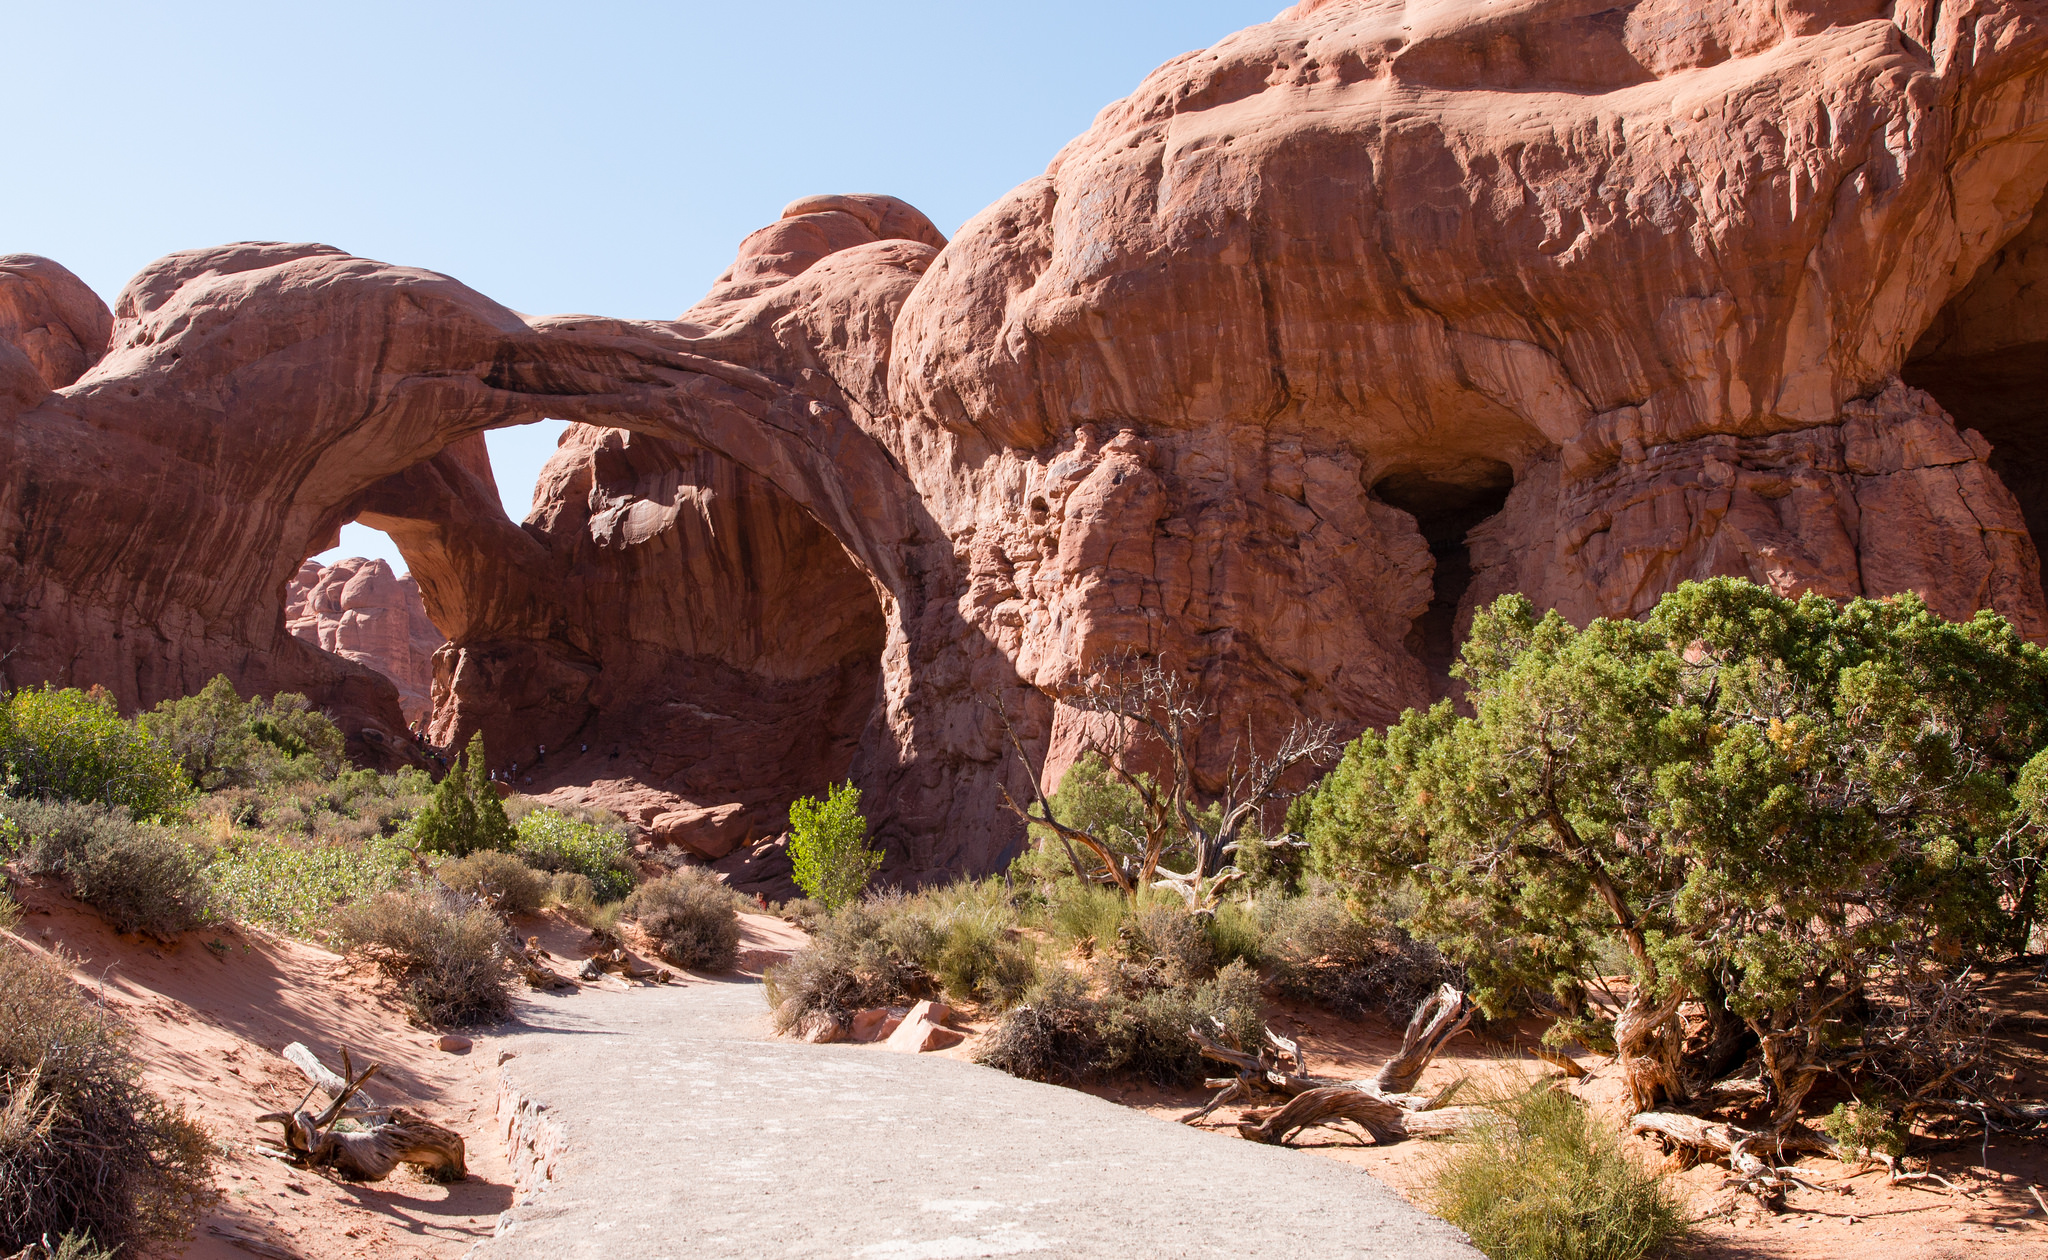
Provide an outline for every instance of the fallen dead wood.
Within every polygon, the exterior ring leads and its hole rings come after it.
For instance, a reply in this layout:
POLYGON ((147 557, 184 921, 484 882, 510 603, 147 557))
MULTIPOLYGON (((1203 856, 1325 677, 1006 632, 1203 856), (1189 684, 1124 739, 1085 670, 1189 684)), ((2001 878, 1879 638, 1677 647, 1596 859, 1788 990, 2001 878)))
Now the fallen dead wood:
MULTIPOLYGON (((343 1079, 325 1066, 310 1048, 301 1043, 293 1042, 282 1051, 282 1056, 300 1070, 309 1082, 332 1098, 340 1097, 347 1088, 343 1079)), ((377 1104, 369 1092, 358 1089, 349 1105, 342 1111, 344 1115, 377 1110, 377 1104)))
POLYGON ((1351 1084, 1309 1089, 1279 1108, 1245 1111, 1238 1126, 1241 1137, 1282 1146, 1304 1129, 1348 1121, 1366 1130, 1376 1143, 1384 1145, 1410 1138, 1448 1137, 1481 1121, 1489 1112, 1483 1107, 1461 1107, 1433 1110, 1412 1110, 1391 1098, 1351 1084))
POLYGON ((1462 1078, 1427 1098, 1408 1093, 1448 1040, 1467 1025, 1472 1015, 1463 993, 1446 984, 1419 1005, 1405 1033, 1401 1049, 1384 1064, 1372 1080, 1345 1081, 1308 1074, 1299 1043, 1264 1029, 1264 1043, 1255 1054, 1227 1044, 1193 1026, 1188 1033, 1205 1057, 1237 1068, 1237 1076, 1204 1082, 1221 1091, 1204 1106, 1180 1118, 1191 1124, 1223 1105, 1262 1091, 1286 1096, 1291 1100, 1279 1107, 1243 1111, 1237 1129, 1247 1139, 1283 1145, 1304 1129, 1347 1122, 1359 1125, 1380 1144, 1411 1138, 1446 1136, 1480 1121, 1484 1108, 1444 1106, 1463 1083, 1462 1078))
POLYGON ((1837 1156, 1841 1153, 1836 1144, 1824 1136, 1797 1129, 1780 1134, 1746 1130, 1730 1124, 1678 1112, 1642 1112, 1631 1120, 1631 1131, 1638 1134, 1650 1133, 1693 1151, 1719 1155, 1729 1163, 1730 1175, 1723 1184, 1750 1194, 1775 1211, 1783 1206, 1784 1195, 1795 1186, 1819 1192, 1823 1189, 1800 1175, 1803 1170, 1784 1163, 1786 1152, 1809 1152, 1837 1156), (1762 1158, 1765 1153, 1774 1154, 1775 1161, 1762 1158))
POLYGON ((291 1113, 270 1113, 257 1117, 257 1123, 280 1123, 284 1130, 284 1147, 297 1161, 312 1167, 328 1167, 344 1177, 359 1180, 383 1180, 401 1163, 412 1164, 442 1180, 459 1180, 466 1176, 466 1147, 461 1135, 403 1109, 392 1107, 381 1121, 360 1132, 337 1132, 333 1130, 350 1100, 383 1065, 374 1063, 360 1073, 354 1073, 347 1049, 342 1050, 342 1086, 327 1108, 317 1115, 305 1109, 321 1086, 316 1083, 291 1113))

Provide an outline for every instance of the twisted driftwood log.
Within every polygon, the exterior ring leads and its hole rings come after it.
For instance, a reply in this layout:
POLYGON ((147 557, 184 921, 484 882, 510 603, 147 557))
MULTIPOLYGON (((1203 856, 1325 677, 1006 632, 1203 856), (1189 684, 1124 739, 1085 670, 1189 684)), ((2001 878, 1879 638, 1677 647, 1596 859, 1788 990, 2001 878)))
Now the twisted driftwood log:
POLYGON ((280 1123, 284 1128, 284 1146, 299 1161, 314 1167, 331 1167, 342 1176, 357 1180, 383 1180, 401 1163, 412 1164, 445 1181, 466 1178, 466 1148, 462 1135, 402 1109, 391 1108, 386 1118, 362 1132, 332 1132, 332 1125, 342 1116, 351 1099, 383 1065, 374 1063, 359 1074, 353 1071, 348 1052, 344 1048, 341 1088, 327 1108, 316 1116, 305 1108, 324 1086, 312 1070, 301 1067, 315 1082, 291 1113, 268 1113, 257 1118, 257 1123, 280 1123))
POLYGON ((1472 1014, 1463 993, 1446 984, 1419 1005, 1405 1033, 1401 1050, 1386 1061, 1372 1081, 1341 1081, 1307 1074, 1299 1044, 1265 1029, 1265 1044, 1257 1055, 1228 1047, 1193 1027, 1188 1031, 1205 1057, 1237 1067, 1238 1076, 1206 1082, 1222 1091, 1202 1108, 1181 1118, 1189 1124, 1224 1104, 1263 1090, 1290 1096, 1280 1108, 1245 1110, 1238 1125, 1240 1135, 1247 1139, 1283 1145, 1304 1129, 1348 1121, 1362 1127, 1380 1145, 1411 1138, 1447 1136, 1475 1123, 1486 1113, 1484 1108, 1444 1106, 1463 1083, 1462 1079, 1429 1097, 1408 1093, 1448 1040, 1468 1024, 1472 1014))

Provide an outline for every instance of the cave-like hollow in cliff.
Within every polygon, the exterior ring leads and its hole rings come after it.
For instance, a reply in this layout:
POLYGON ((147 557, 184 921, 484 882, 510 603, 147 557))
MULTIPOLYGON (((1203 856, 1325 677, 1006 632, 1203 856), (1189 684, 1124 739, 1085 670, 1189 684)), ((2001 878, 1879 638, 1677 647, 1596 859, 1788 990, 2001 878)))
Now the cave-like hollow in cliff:
POLYGON ((1992 446, 1989 465, 2016 497, 2037 548, 2048 545, 2048 201, 2042 203, 2027 226, 1982 264, 1969 283, 1942 308, 1914 346, 1901 373, 1903 381, 1932 395, 1961 427, 1977 430, 1992 446))
POLYGON ((1434 560, 1432 596, 1426 611, 1414 622, 1404 645, 1427 669, 1434 699, 1449 693, 1449 671, 1459 649, 1457 612, 1473 577, 1467 536, 1472 529, 1501 510, 1515 481, 1511 466, 1498 460, 1474 456, 1449 467, 1394 469, 1380 476, 1371 489, 1376 498, 1413 516, 1434 560))

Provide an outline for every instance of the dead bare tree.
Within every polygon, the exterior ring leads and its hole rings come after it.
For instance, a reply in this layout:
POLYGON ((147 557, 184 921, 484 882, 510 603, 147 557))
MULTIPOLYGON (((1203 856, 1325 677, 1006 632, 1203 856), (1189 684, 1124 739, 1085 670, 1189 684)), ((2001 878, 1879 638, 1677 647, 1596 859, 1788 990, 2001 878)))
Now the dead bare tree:
POLYGON ((348 1108, 351 1099, 383 1065, 374 1063, 358 1074, 353 1071, 347 1049, 342 1050, 341 1090, 317 1116, 306 1107, 323 1086, 318 1076, 299 1105, 289 1113, 273 1112, 257 1117, 257 1123, 279 1123, 284 1129, 284 1147, 297 1161, 313 1167, 329 1167, 342 1176, 356 1180, 383 1180, 401 1163, 412 1164, 443 1180, 458 1180, 466 1176, 466 1148, 462 1135, 403 1109, 392 1107, 362 1132, 336 1132, 332 1128, 348 1108))
POLYGON ((1246 844, 1285 845, 1291 838, 1247 837, 1246 830, 1282 792, 1282 781, 1300 765, 1322 765, 1339 748, 1334 724, 1297 720, 1270 752, 1262 753, 1251 729, 1235 744, 1221 793, 1203 792, 1197 778, 1198 745, 1213 728, 1216 713, 1191 680, 1161 663, 1124 652, 1111 655, 1083 685, 1064 698, 1075 707, 1110 719, 1105 730, 1087 739, 1084 750, 1101 756, 1111 775, 1138 798, 1143 816, 1143 837, 1100 837, 1056 819, 1041 786, 1043 766, 1032 763, 999 700, 992 703, 1032 787, 1033 799, 1022 807, 1005 792, 1005 802, 1024 822, 1050 828, 1075 859, 1077 844, 1095 854, 1109 880, 1128 894, 1146 887, 1172 888, 1195 910, 1212 908, 1222 890, 1242 875, 1231 859, 1246 844), (1191 869, 1177 872, 1160 864, 1175 840, 1184 841, 1191 853, 1191 869), (1157 777, 1136 767, 1141 744, 1153 745, 1162 764, 1157 777), (1136 841, 1136 858, 1116 852, 1116 839, 1136 841))

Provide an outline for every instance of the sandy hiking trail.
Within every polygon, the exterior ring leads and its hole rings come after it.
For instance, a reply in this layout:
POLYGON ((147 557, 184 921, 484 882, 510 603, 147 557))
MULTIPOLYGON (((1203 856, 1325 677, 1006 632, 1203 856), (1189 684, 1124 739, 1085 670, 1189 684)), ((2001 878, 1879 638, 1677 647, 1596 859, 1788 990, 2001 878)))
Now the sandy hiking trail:
POLYGON ((838 1257, 911 1260, 1023 1255, 1058 1257, 1344 1256, 1477 1260, 1463 1236, 1359 1169, 1249 1142, 1228 1142, 1082 1092, 1026 1081, 949 1056, 896 1054, 861 1045, 812 1045, 771 1038, 760 982, 748 976, 656 987, 532 996, 522 1007, 523 1025, 489 1041, 494 1057, 504 1054, 502 1098, 522 1098, 561 1147, 554 1178, 541 1189, 525 1189, 477 1260, 691 1260, 698 1257, 838 1257))

